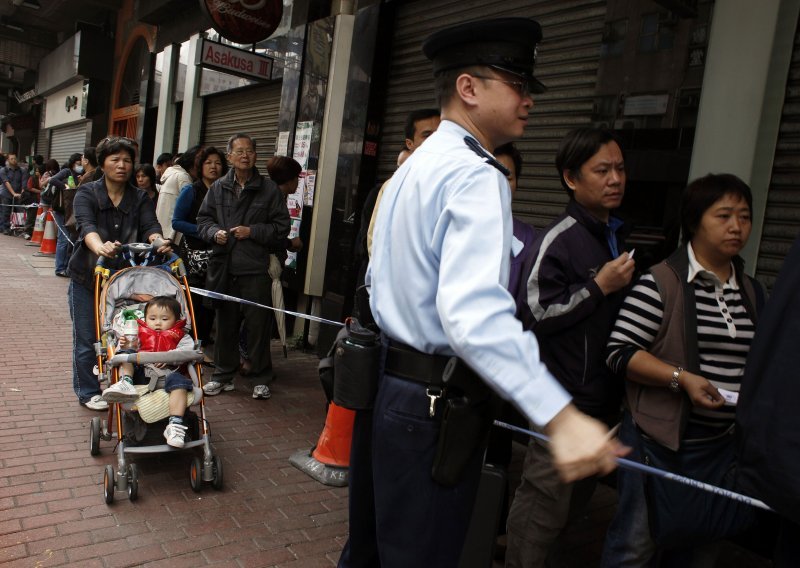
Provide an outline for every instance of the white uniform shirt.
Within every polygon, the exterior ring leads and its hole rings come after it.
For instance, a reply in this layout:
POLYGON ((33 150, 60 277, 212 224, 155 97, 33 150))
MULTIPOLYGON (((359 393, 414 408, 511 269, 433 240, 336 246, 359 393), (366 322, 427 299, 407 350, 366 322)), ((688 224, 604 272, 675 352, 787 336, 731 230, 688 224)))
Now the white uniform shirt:
POLYGON ((570 397, 539 360, 538 344, 532 332, 523 332, 521 323, 514 317, 515 303, 506 289, 512 238, 511 196, 506 178, 465 144, 464 137, 472 135, 459 125, 445 120, 398 170, 385 190, 376 221, 371 259, 365 281, 370 287, 370 305, 377 323, 388 336, 425 353, 459 356, 499 394, 515 403, 528 418, 540 426, 548 422, 569 402, 570 397))

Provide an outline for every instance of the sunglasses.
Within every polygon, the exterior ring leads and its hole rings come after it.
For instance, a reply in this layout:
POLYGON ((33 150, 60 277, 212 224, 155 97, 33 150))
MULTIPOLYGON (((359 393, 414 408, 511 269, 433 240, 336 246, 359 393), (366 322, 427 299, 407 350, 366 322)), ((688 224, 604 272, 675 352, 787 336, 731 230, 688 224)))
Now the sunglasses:
POLYGON ((101 140, 98 144, 98 146, 102 144, 108 144, 120 142, 133 146, 139 145, 136 141, 132 139, 127 137, 117 136, 110 136, 112 137, 107 137, 101 140))

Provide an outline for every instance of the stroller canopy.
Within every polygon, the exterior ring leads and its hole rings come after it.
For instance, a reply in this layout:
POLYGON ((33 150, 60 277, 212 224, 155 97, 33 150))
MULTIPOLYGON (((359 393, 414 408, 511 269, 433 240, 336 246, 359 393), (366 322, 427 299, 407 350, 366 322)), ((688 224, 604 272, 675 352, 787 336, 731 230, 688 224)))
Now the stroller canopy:
POLYGON ((184 290, 180 282, 169 272, 162 268, 149 266, 133 266, 119 271, 111 275, 103 290, 100 301, 100 313, 102 332, 108 331, 111 327, 113 315, 118 309, 136 303, 146 302, 148 297, 167 296, 175 298, 181 305, 182 316, 186 319, 186 328, 187 334, 191 328, 191 322, 184 290))

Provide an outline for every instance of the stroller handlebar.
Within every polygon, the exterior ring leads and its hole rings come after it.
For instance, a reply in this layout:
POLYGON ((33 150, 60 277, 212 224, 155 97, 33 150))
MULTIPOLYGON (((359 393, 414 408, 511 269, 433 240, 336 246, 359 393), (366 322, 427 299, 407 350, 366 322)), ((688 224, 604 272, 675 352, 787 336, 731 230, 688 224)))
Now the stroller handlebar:
MULTIPOLYGON (((127 252, 136 257, 140 257, 149 253, 156 253, 157 250, 164 245, 171 242, 167 240, 158 237, 151 243, 136 242, 124 244, 119 247, 119 253, 123 253, 127 252)), ((108 259, 100 254, 96 263, 98 267, 105 267, 105 263, 108 259)))
POLYGON ((115 355, 108 360, 108 364, 112 366, 117 366, 123 363, 146 364, 153 364, 164 363, 177 365, 187 363, 195 362, 203 360, 204 356, 202 352, 198 350, 186 351, 174 351, 158 352, 120 353, 115 355))

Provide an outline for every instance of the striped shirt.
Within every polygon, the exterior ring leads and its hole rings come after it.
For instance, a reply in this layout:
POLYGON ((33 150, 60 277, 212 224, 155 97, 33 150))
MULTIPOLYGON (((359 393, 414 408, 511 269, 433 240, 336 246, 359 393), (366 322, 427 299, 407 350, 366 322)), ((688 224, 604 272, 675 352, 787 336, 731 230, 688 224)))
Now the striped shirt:
MULTIPOLYGON (((724 284, 712 273, 703 269, 697 262, 689 246, 690 270, 688 280, 693 283, 696 297, 698 348, 701 374, 716 387, 738 392, 755 327, 745 308, 741 292, 732 269, 730 278, 724 284)), ((630 359, 626 356, 632 350, 649 350, 661 325, 664 307, 653 276, 648 274, 641 277, 624 302, 608 342, 607 363, 612 370, 619 373, 622 362, 630 359)), ((713 410, 692 406, 685 438, 690 439, 712 435, 729 427, 735 419, 735 406, 726 406, 713 410)))

